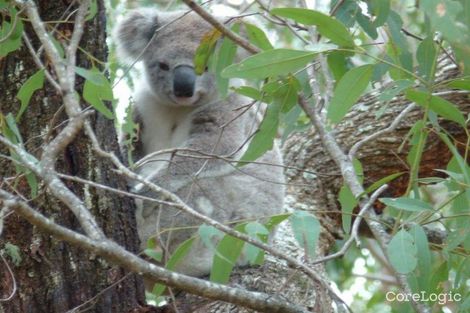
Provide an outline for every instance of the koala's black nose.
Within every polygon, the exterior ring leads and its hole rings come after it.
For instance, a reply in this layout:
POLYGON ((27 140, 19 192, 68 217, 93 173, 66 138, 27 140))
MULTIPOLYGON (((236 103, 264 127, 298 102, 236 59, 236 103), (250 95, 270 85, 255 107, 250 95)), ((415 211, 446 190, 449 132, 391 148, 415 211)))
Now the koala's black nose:
POLYGON ((177 97, 192 97, 194 93, 195 83, 196 79, 196 75, 193 67, 185 65, 180 65, 174 69, 173 93, 177 97))

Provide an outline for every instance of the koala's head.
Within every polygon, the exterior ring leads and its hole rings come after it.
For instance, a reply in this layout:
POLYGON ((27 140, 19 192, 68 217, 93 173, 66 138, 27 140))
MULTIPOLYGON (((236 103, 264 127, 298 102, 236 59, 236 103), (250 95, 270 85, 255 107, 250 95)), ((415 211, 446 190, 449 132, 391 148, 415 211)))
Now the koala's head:
POLYGON ((116 28, 115 37, 117 41, 118 55, 123 57, 124 61, 133 62, 141 55, 139 59, 143 61, 148 84, 153 94, 164 104, 180 106, 195 106, 215 100, 217 96, 214 75, 206 71, 201 75, 196 75, 193 66, 193 60, 195 52, 200 43, 203 36, 212 30, 212 26, 194 13, 184 15, 184 12, 161 13, 152 9, 141 9, 130 12, 116 28))

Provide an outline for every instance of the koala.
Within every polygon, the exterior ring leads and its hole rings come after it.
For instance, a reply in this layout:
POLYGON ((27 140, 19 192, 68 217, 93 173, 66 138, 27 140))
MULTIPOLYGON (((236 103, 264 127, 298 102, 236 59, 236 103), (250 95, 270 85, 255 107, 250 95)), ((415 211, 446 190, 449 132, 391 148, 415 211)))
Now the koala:
MULTIPOLYGON (((153 9, 138 9, 127 14, 117 26, 115 32, 118 56, 130 64, 138 58, 143 64, 144 74, 134 95, 134 121, 140 124, 139 139, 134 148, 134 160, 144 158, 145 162, 138 162, 137 173, 175 194, 193 209, 224 224, 239 221, 260 220, 282 212, 284 197, 284 179, 281 154, 277 145, 253 163, 237 168, 236 163, 245 151, 260 121, 258 109, 246 98, 234 93, 223 98, 218 94, 214 74, 206 70, 203 74, 197 75, 192 64, 195 52, 204 35, 213 29, 211 25, 194 13, 179 11, 163 13, 153 9)), ((183 241, 194 235, 203 222, 173 206, 147 201, 137 201, 136 217, 138 233, 143 250, 149 238, 156 238, 167 259, 183 241)), ((196 237, 187 255, 174 269, 188 275, 201 277, 210 273, 214 252, 196 237)), ((151 197, 157 196, 142 184, 132 183, 132 189, 140 194, 151 197)), ((242 257, 238 265, 246 264, 242 257)))

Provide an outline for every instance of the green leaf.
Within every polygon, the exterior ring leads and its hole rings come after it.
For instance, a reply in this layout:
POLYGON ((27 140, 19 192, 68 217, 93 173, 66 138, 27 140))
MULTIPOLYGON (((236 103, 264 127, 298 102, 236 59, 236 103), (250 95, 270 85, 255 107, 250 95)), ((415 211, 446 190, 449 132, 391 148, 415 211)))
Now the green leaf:
POLYGON ((282 104, 277 98, 274 102, 268 105, 266 110, 265 115, 257 131, 254 136, 251 140, 247 149, 241 158, 239 163, 236 165, 241 166, 246 165, 248 161, 253 161, 260 157, 266 152, 272 149, 273 145, 274 138, 276 137, 279 123, 279 116, 282 104))
POLYGON ((250 41, 251 42, 258 47, 263 50, 270 50, 274 48, 271 44, 264 31, 252 24, 244 22, 246 29, 247 34, 250 41))
POLYGON ((470 78, 464 78, 466 79, 458 78, 448 83, 448 87, 457 89, 466 90, 470 90, 470 78))
POLYGON ((92 68, 91 70, 76 66, 75 68, 75 72, 82 77, 89 81, 98 86, 102 86, 106 85, 107 81, 109 81, 103 76, 101 72, 99 72, 96 68, 92 68))
POLYGON ((431 276, 430 285, 430 290, 433 292, 438 293, 443 290, 442 289, 443 282, 447 281, 449 277, 449 270, 450 270, 448 266, 449 265, 447 260, 444 260, 433 272, 431 276))
MULTIPOLYGON (((83 98, 90 104, 98 111, 108 118, 113 120, 114 116, 113 111, 110 111, 103 101, 104 100, 113 101, 114 99, 111 85, 104 75, 95 68, 92 68, 89 73, 94 79, 92 80, 102 82, 102 85, 96 85, 93 81, 86 79, 83 90, 83 98)), ((85 73, 82 70, 81 74, 85 73)))
POLYGON ((466 123, 464 115, 460 111, 455 105, 448 101, 438 96, 433 96, 428 93, 415 90, 408 90, 405 94, 408 99, 423 107, 429 106, 429 108, 437 114, 447 119, 455 122, 459 124, 464 127, 466 123))
POLYGON ((21 251, 19 247, 9 242, 7 242, 6 244, 5 242, 4 250, 7 256, 8 255, 9 256, 15 266, 19 266, 20 265, 22 260, 21 253, 20 254, 21 251))
POLYGON ((340 203, 342 215, 341 216, 342 220, 342 224, 344 232, 348 234, 350 232, 351 228, 352 213, 354 208, 357 206, 358 202, 352 193, 349 187, 345 185, 343 185, 340 190, 338 199, 340 203))
POLYGON ((401 31, 403 24, 403 22, 399 14, 393 11, 391 11, 388 17, 387 21, 387 25, 389 29, 391 37, 392 40, 390 42, 399 49, 398 53, 401 53, 408 52, 408 44, 406 40, 406 38, 401 31))
POLYGON ((316 249, 317 244, 320 233, 321 228, 320 224, 316 218, 311 214, 307 212, 303 211, 296 211, 291 215, 290 220, 294 236, 297 241, 305 250, 306 255, 313 259, 315 257, 316 249))
POLYGON ((28 184, 30 188, 30 192, 31 198, 35 198, 38 194, 38 180, 35 174, 28 169, 25 168, 22 170, 25 174, 25 176, 28 184))
POLYGON ((388 87, 379 94, 378 100, 381 102, 385 102, 390 101, 406 89, 411 87, 412 85, 413 87, 414 82, 410 80, 396 80, 398 81, 394 81, 392 85, 388 87))
POLYGON ((391 265, 395 268, 396 271, 402 274, 407 274, 411 272, 416 268, 417 264, 417 248, 413 238, 406 230, 403 229, 397 232, 388 245, 387 251, 391 265))
POLYGON ((411 227, 410 231, 410 235, 412 236, 417 248, 417 259, 418 261, 416 270, 416 274, 421 291, 422 290, 427 290, 429 287, 429 282, 431 275, 431 254, 427 237, 425 232, 423 228, 419 225, 416 224, 411 227))
POLYGON ((452 251, 460 245, 461 245, 464 240, 466 240, 466 237, 467 233, 465 228, 461 228, 447 233, 447 238, 446 236, 445 245, 446 243, 444 250, 448 252, 452 251))
POLYGON ((427 137, 428 133, 425 128, 426 124, 423 120, 417 120, 411 128, 403 141, 402 145, 406 143, 409 139, 409 144, 411 147, 407 155, 407 163, 412 167, 417 156, 418 150, 418 144, 420 141, 421 136, 423 136, 423 142, 426 142, 427 137))
POLYGON ((306 25, 315 25, 319 33, 323 36, 328 38, 334 43, 344 47, 354 47, 354 42, 352 37, 346 27, 339 21, 334 18, 320 12, 312 10, 300 8, 276 8, 271 10, 271 14, 277 15, 282 17, 289 18, 306 25))
POLYGON ((94 18, 98 11, 98 7, 97 2, 96 0, 92 0, 90 4, 88 12, 86 18, 85 16, 85 21, 88 21, 94 18))
POLYGON ((273 76, 281 75, 285 75, 300 69, 313 60, 314 56, 318 53, 314 52, 297 50, 283 49, 275 49, 271 50, 268 50, 247 58, 241 62, 230 66, 226 68, 222 71, 222 77, 231 78, 236 77, 250 79, 262 79, 273 76))
POLYGON ((10 135, 8 139, 14 143, 18 143, 22 145, 23 144, 23 140, 20 132, 18 128, 17 123, 15 119, 12 114, 13 113, 8 113, 5 117, 6 126, 8 129, 10 134, 14 135, 14 137, 10 135))
POLYGON ((437 47, 433 39, 433 36, 427 36, 419 45, 417 51, 416 56, 418 63, 418 72, 425 80, 430 82, 433 80, 436 68, 436 64, 438 51, 437 47))
POLYGON ((341 51, 333 51, 327 55, 327 58, 328 66, 333 75, 336 82, 338 82, 348 70, 349 69, 348 64, 345 53, 341 51))
POLYGON ((288 75, 286 82, 287 84, 283 86, 275 93, 275 97, 279 98, 282 113, 286 113, 290 111, 297 103, 297 99, 298 97, 297 93, 300 91, 301 87, 300 82, 292 75, 288 75))
POLYGON ((378 0, 372 0, 367 3, 368 7, 369 13, 375 17, 373 24, 376 28, 382 26, 387 20, 390 13, 390 1, 378 0))
POLYGON ((367 188, 361 196, 364 194, 367 194, 373 192, 382 186, 395 179, 403 175, 406 172, 398 172, 400 173, 395 173, 387 176, 375 182, 367 188))
MULTIPOLYGON (((470 186, 470 168, 468 164, 460 154, 458 150, 448 137, 443 133, 438 133, 438 135, 441 139, 445 143, 455 159, 455 160, 460 168, 461 172, 463 175, 466 184, 470 186)), ((468 204, 469 202, 470 204, 470 193, 467 188, 466 196, 468 204)))
POLYGON ((274 230, 274 228, 284 221, 289 218, 291 214, 289 213, 285 213, 287 214, 283 214, 271 216, 269 220, 265 224, 266 227, 270 232, 274 230))
POLYGON ((199 237, 200 235, 201 240, 207 248, 211 251, 215 251, 216 249, 216 242, 223 237, 223 233, 219 230, 214 227, 209 225, 204 224, 199 227, 198 231, 199 237))
POLYGON ((267 100, 266 101, 266 97, 264 97, 263 93, 258 90, 258 89, 248 86, 242 86, 238 88, 235 88, 234 90, 235 92, 244 96, 251 98, 255 100, 269 102, 267 103, 272 102, 267 100))
POLYGON ((154 260, 158 262, 161 262, 163 257, 163 255, 161 251, 157 251, 154 249, 150 249, 148 248, 144 250, 144 254, 148 256, 154 260))
POLYGON ((63 58, 65 57, 65 53, 64 48, 60 42, 51 34, 49 34, 49 39, 50 39, 52 43, 55 47, 60 57, 63 58))
POLYGON ((17 20, 15 29, 11 32, 10 32, 16 21, 7 22, 4 18, 0 25, 0 38, 3 42, 0 45, 0 58, 5 56, 9 53, 16 50, 21 47, 22 41, 23 25, 22 21, 17 14, 17 10, 14 8, 10 8, 8 13, 12 18, 13 20, 15 16, 17 20))
MULTIPOLYGON (((334 15, 336 19, 344 24, 347 28, 353 27, 356 22, 356 15, 361 9, 354 0, 349 0, 341 2, 341 4, 336 11, 334 15)), ((335 0, 331 2, 331 7, 337 3, 339 2, 335 0)))
MULTIPOLYGON (((258 222, 251 222, 245 225, 245 229, 246 233, 251 237, 258 241, 262 239, 263 242, 267 242, 267 239, 269 234, 269 230, 265 226, 258 222)), ((246 243, 243 250, 243 254, 246 259, 250 264, 255 265, 261 265, 264 259, 264 251, 257 247, 251 244, 246 243)))
MULTIPOLYGON (((221 73, 223 69, 232 64, 236 54, 237 49, 237 45, 232 41, 229 38, 225 37, 219 49, 217 54, 214 55, 215 59, 215 71, 217 87, 221 97, 225 97, 228 91, 229 79, 222 77, 221 73)), ((232 31, 238 33, 239 27, 240 24, 236 24, 232 27, 232 31)))
POLYGON ((362 183, 363 185, 364 176, 364 172, 363 167, 360 161, 356 158, 354 158, 353 161, 353 167, 356 175, 361 185, 362 183))
POLYGON ((208 64, 209 59, 214 50, 216 46, 217 41, 222 35, 217 29, 213 29, 204 35, 195 53, 193 61, 194 63, 194 68, 197 75, 201 75, 205 71, 208 64))
MULTIPOLYGON (((403 26, 403 22, 399 14, 393 11, 391 11, 387 20, 387 24, 388 28, 391 38, 386 45, 387 56, 386 60, 395 64, 402 68, 411 72, 413 71, 413 57, 408 48, 408 43, 406 39, 401 30, 403 26)), ((409 74, 403 70, 392 67, 390 70, 390 75, 394 80, 405 79, 409 79, 414 80, 414 78, 409 74)))
POLYGON ((334 91, 334 94, 327 109, 327 118, 333 123, 339 123, 360 97, 368 85, 373 72, 374 66, 372 65, 365 65, 351 69, 345 74, 338 83, 334 91))
POLYGON ((133 113, 134 105, 128 105, 125 111, 125 116, 123 121, 121 125, 121 130, 124 136, 123 143, 127 150, 127 155, 128 163, 132 166, 134 165, 134 161, 132 157, 135 147, 134 143, 138 141, 140 125, 134 122, 133 113))
MULTIPOLYGON (((173 270, 180 260, 184 258, 188 253, 193 244, 194 240, 196 239, 195 237, 191 237, 178 246, 178 247, 169 259, 166 265, 166 269, 173 270)), ((154 288, 153 288, 152 292, 154 295, 159 296, 163 293, 166 288, 166 286, 162 284, 155 284, 154 288)))
POLYGON ((356 14, 356 19, 358 23, 362 28, 371 38, 375 40, 378 36, 377 29, 374 25, 370 18, 361 13, 356 14))
POLYGON ((399 198, 380 198, 379 200, 386 205, 397 209, 401 209, 406 211, 417 212, 425 210, 431 210, 433 209, 431 205, 421 200, 403 197, 399 198))
MULTIPOLYGON (((214 256, 213 263, 210 275, 210 280, 214 282, 222 283, 226 283, 229 281, 230 275, 234 267, 239 256, 240 256, 245 242, 237 238, 227 235, 226 234, 217 246, 217 252, 214 256)), ((238 225, 234 229, 244 232, 245 225, 238 225)))
POLYGON ((174 269, 178 262, 186 256, 192 246, 195 239, 195 237, 191 237, 178 246, 178 247, 171 256, 168 261, 166 265, 166 268, 171 270, 174 269))
POLYGON ((32 96, 35 91, 43 87, 45 74, 43 68, 37 72, 27 79, 18 92, 17 97, 20 100, 21 104, 20 108, 16 116, 16 121, 19 122, 23 113, 26 109, 32 96))

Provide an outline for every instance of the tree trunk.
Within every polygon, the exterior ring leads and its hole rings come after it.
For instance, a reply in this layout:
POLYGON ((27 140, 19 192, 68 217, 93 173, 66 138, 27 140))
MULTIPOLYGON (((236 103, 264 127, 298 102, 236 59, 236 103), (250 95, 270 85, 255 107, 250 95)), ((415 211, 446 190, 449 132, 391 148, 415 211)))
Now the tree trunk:
MULTIPOLYGON (((338 168, 334 162, 324 149, 319 138, 314 129, 306 133, 299 133, 291 136, 284 146, 286 164, 302 169, 311 171, 316 174, 303 173, 303 171, 289 170, 290 183, 301 187, 291 188, 295 197, 296 208, 317 211, 316 215, 321 218, 322 224, 332 236, 340 239, 343 235, 341 221, 341 208, 337 199, 343 180, 338 168)), ((381 196, 386 197, 399 197, 405 192, 409 178, 409 170, 406 159, 409 149, 408 142, 400 148, 414 123, 423 116, 423 110, 417 106, 408 113, 395 130, 365 144, 357 151, 356 158, 362 163, 364 174, 364 186, 368 187, 382 178, 395 173, 404 172, 402 176, 388 183, 389 187, 381 196)), ((376 90, 363 98, 334 130, 336 138, 346 153, 356 142, 389 126, 395 118, 411 102, 403 97, 397 97, 389 103, 382 116, 378 119, 376 114, 385 104, 377 99, 380 94, 381 90, 376 90)), ((427 139, 419 170, 419 177, 443 177, 443 173, 433 170, 445 168, 452 156, 446 145, 436 134, 431 132, 427 139)), ((466 138, 465 130, 455 123, 440 119, 439 123, 452 137, 457 147, 463 151, 465 146, 466 138)), ((446 90, 448 94, 442 96, 457 105, 466 116, 470 111, 470 104, 468 93, 450 92, 446 90)), ((437 77, 440 82, 457 76, 459 70, 454 66, 441 65, 441 71, 437 77)), ((379 214, 384 206, 378 200, 375 204, 375 209, 379 214)))
MULTIPOLYGON (((9 301, 0 303, 0 312, 65 312, 81 305, 80 309, 89 312, 126 312, 144 302, 143 286, 140 278, 106 262, 101 258, 71 246, 48 235, 38 232, 34 227, 14 213, 10 213, 4 220, 4 229, 0 239, 0 248, 15 276, 10 276, 4 263, 0 267, 0 297, 5 298, 11 293, 14 279, 17 285, 16 295, 9 301), (11 245, 18 247, 21 263, 14 265, 11 251, 11 245)), ((133 252, 137 252, 138 242, 135 226, 133 201, 74 182, 67 182, 67 186, 87 203, 106 235, 133 252)), ((60 95, 45 81, 44 88, 35 92, 18 126, 28 151, 33 152, 38 159, 41 155, 41 146, 60 130, 66 117, 61 108, 62 103, 60 95)), ((103 159, 97 159, 86 136, 82 133, 69 145, 57 164, 57 169, 62 173, 80 177, 113 187, 125 189, 125 181, 111 170, 111 165, 103 159)), ((16 115, 20 106, 16 94, 23 83, 38 70, 27 48, 23 47, 0 60, 0 112, 4 117, 9 113, 16 115)), ((102 62, 107 59, 105 10, 103 1, 99 0, 97 16, 86 23, 85 34, 79 46, 102 62)), ((44 186, 39 185, 38 195, 29 201, 31 205, 63 226, 82 232, 76 219, 68 208, 52 197, 44 186)), ((104 149, 118 153, 116 134, 113 122, 96 113, 90 120, 104 149)), ((73 12, 76 4, 68 8, 73 1, 43 1, 36 1, 43 21, 62 21, 73 12)), ((16 188, 21 194, 29 195, 29 188, 25 177, 13 179, 16 174, 15 168, 10 161, 0 157, 0 173, 2 188, 12 191, 16 188)), ((68 38, 73 30, 73 23, 51 24, 47 28, 58 27, 55 37, 62 41, 64 36, 68 38)), ((92 65, 85 53, 79 53, 77 65, 89 69, 92 65)), ((30 26, 25 22, 26 31, 37 51, 40 46, 30 26)), ((81 91, 84 82, 79 79, 76 88, 81 91)), ((0 147, 0 153, 4 155, 10 154, 4 147, 0 147)), ((88 105, 83 103, 83 109, 88 105)))

